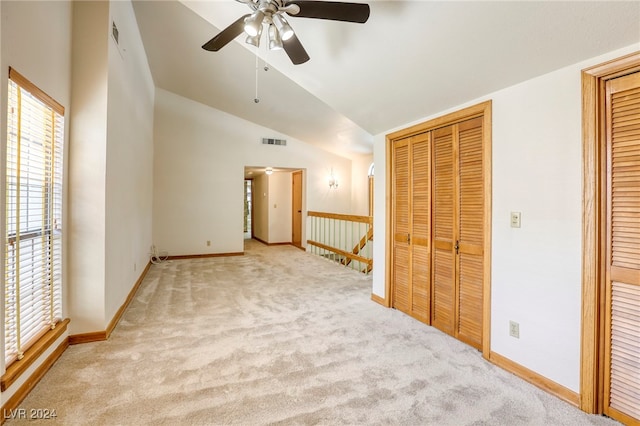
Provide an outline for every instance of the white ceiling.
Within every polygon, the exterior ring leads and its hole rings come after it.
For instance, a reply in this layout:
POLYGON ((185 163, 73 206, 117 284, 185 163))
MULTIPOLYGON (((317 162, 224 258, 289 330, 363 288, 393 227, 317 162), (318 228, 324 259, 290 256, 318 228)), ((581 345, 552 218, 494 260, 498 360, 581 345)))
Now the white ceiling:
POLYGON ((218 52, 206 52, 200 46, 240 16, 250 12, 247 5, 234 1, 134 1, 134 7, 155 85, 298 139, 348 157, 372 151, 372 136, 497 90, 600 54, 640 42, 640 1, 544 1, 540 2, 522 1, 370 1, 371 15, 368 23, 358 24, 292 17, 288 20, 312 59, 306 63, 294 66, 283 51, 270 52, 264 47, 259 48, 258 89, 259 104, 254 102, 256 87, 256 49, 245 43, 242 35, 218 52), (266 60, 270 71, 262 70, 266 60))

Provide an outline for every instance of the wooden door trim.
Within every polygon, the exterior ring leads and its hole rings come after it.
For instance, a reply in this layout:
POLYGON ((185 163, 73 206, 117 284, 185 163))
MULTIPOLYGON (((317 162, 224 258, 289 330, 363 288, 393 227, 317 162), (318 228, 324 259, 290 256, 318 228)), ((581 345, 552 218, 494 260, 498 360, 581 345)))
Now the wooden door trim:
POLYGON ((602 124, 604 119, 604 84, 608 80, 635 72, 640 71, 640 52, 635 52, 628 55, 582 70, 582 161, 583 165, 582 224, 582 320, 581 341, 580 408, 589 413, 603 413, 603 341, 604 337, 602 315, 605 301, 601 289, 606 268, 604 263, 605 229, 604 223, 606 202, 605 179, 605 154, 606 140, 605 129, 602 124))
POLYGON ((375 300, 387 308, 391 308, 391 289, 392 261, 394 230, 392 221, 393 209, 391 194, 393 185, 392 180, 392 156, 394 141, 387 135, 385 143, 386 164, 385 167, 385 205, 386 209, 385 232, 386 237, 385 246, 385 293, 383 299, 379 297, 375 300))
POLYGON ((386 211, 385 232, 386 236, 385 259, 386 272, 385 277, 385 287, 384 306, 390 307, 391 299, 391 259, 393 236, 391 187, 392 171, 392 148, 394 141, 421 133, 457 123, 472 118, 483 117, 483 157, 485 196, 484 234, 483 297, 483 337, 482 350, 484 359, 490 359, 491 302, 491 249, 492 169, 491 164, 492 154, 492 101, 490 100, 412 126, 386 135, 386 165, 385 169, 386 189, 386 211))
POLYGON ((251 217, 251 227, 250 231, 252 240, 255 236, 255 211, 254 204, 255 206, 254 199, 255 190, 254 185, 254 180, 250 178, 251 192, 251 209, 250 213, 251 217))
POLYGON ((302 234, 302 224, 303 220, 302 218, 303 214, 302 210, 303 186, 303 170, 296 170, 291 173, 292 191, 292 228, 291 245, 292 245, 301 249, 305 249, 302 244, 303 239, 302 234), (296 211, 295 199, 296 199, 294 180, 296 175, 300 175, 300 206, 301 214, 299 226, 300 240, 300 245, 296 244, 294 240, 295 230, 294 228, 296 211))
POLYGON ((484 147, 483 151, 484 185, 485 194, 484 201, 485 216, 484 217, 484 231, 483 240, 484 260, 483 307, 483 356, 486 360, 490 358, 491 303, 491 266, 492 262, 491 258, 492 252, 491 248, 492 224, 492 106, 490 100, 483 110, 483 137, 484 147))

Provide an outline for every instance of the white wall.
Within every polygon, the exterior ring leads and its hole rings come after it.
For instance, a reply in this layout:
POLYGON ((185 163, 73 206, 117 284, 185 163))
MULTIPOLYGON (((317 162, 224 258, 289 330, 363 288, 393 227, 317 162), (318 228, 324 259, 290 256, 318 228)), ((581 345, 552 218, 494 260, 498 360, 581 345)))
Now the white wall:
POLYGON ((351 176, 351 160, 335 155, 276 132, 164 90, 158 89, 156 93, 154 128, 154 159, 153 236, 155 245, 173 255, 243 252, 243 186, 245 166, 266 166, 285 168, 306 169, 304 202, 307 209, 343 213, 349 213, 351 209, 351 184, 348 178, 338 191, 329 189, 326 180, 332 166, 340 176, 351 176), (262 137, 287 138, 287 147, 262 145, 262 137), (205 246, 208 239, 212 242, 210 247, 205 246))
POLYGON ((112 37, 108 37, 108 57, 109 61, 107 107, 106 203, 105 231, 106 235, 105 254, 105 312, 107 323, 111 320, 126 298, 148 262, 152 242, 153 146, 153 117, 155 89, 131 2, 115 1, 109 4, 108 28, 114 20, 119 31, 119 50, 112 37))
POLYGON ((73 38, 73 106, 70 159, 70 224, 72 228, 69 248, 71 289, 69 301, 72 334, 104 331, 126 298, 148 261, 151 243, 153 119, 154 86, 130 2, 109 2, 74 2, 73 38), (118 50, 110 35, 112 18, 118 24, 122 53, 118 50))
POLYGON ((104 276, 105 272, 105 230, 106 202, 104 193, 106 169, 107 100, 108 70, 108 2, 73 2, 73 53, 72 70, 73 74, 69 161, 69 274, 70 290, 68 299, 70 316, 74 319, 70 325, 72 333, 104 330, 105 312, 104 276))
MULTIPOLYGON (((69 149, 69 124, 71 97, 70 91, 71 63, 71 30, 72 10, 70 2, 13 2, 1 1, 0 6, 0 118, 0 123, 6 123, 7 111, 7 90, 8 66, 12 67, 65 107, 65 152, 69 149)), ((1 395, 0 403, 4 404, 40 364, 68 335, 64 333, 58 341, 31 366, 29 371, 1 395)), ((0 162, 3 171, 6 158, 6 131, 4 127, 0 133, 0 162)), ((69 290, 68 269, 63 265, 63 297, 67 297, 69 290)), ((5 177, 4 172, 0 174, 0 199, 5 200, 5 177)), ((4 202, 0 212, 0 233, 4 235, 5 217, 4 202)), ((4 262, 0 262, 1 291, 4 295, 4 262)), ((65 256, 69 253, 66 246, 69 235, 69 225, 65 226, 64 243, 65 256)), ((0 359, 1 372, 5 372, 3 355, 0 359)), ((0 258, 4 259, 4 245, 0 245, 0 258)), ((4 354, 4 338, 0 339, 1 351, 4 354)), ((4 298, 0 298, 2 310, 4 316, 4 298)), ((68 315, 66 308, 62 315, 68 315)), ((65 217, 65 224, 70 223, 65 217)))
MULTIPOLYGON (((491 350, 504 356, 574 391, 579 393, 581 290, 581 164, 581 69, 640 49, 640 43, 627 48, 579 63, 491 94, 419 121, 423 121, 489 99, 493 99, 493 117, 492 272, 491 350), (510 228, 509 214, 512 210, 522 212, 522 228, 510 228), (520 323, 520 340, 508 336, 508 320, 520 323)), ((392 129, 375 137, 374 157, 376 166, 374 227, 383 230, 386 222, 386 190, 382 172, 386 168, 385 134, 398 129, 392 129)), ((385 279, 385 240, 383 232, 377 232, 374 244, 374 274, 373 293, 384 297, 385 279)), ((416 123, 407 123, 402 129, 416 123)))
POLYGON ((368 155, 362 155, 353 159, 352 164, 352 174, 351 178, 352 184, 352 209, 351 214, 358 215, 369 215, 368 208, 369 204, 368 195, 368 187, 369 183, 368 172, 370 166, 373 161, 373 154, 368 155))

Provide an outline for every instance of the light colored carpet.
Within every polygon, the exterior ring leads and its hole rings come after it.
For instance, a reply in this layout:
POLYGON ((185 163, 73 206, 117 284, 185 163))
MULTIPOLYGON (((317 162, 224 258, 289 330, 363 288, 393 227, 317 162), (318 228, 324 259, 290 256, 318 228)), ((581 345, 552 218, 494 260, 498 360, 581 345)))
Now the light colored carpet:
MULTIPOLYGON (((529 425, 617 425, 609 419, 584 413, 482 359, 480 352, 395 310, 384 308, 370 300, 371 278, 288 246, 268 247, 254 241, 246 241, 246 256, 173 261, 152 267, 128 310, 108 341, 70 347, 22 404, 22 408, 56 409, 58 424, 127 425, 241 424, 246 425, 276 424, 529 425)), ((24 423, 12 420, 11 425, 24 423)))

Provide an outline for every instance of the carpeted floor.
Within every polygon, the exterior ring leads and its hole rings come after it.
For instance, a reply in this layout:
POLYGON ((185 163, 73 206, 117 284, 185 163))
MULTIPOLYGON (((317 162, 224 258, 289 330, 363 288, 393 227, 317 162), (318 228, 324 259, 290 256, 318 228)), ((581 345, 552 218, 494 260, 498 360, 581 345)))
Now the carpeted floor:
MULTIPOLYGON (((266 246, 254 241, 246 241, 245 256, 173 261, 153 266, 109 341, 71 346, 20 407, 55 410, 57 417, 54 422, 40 420, 40 424, 89 425, 293 424, 499 425, 613 425, 619 424, 601 416, 590 416, 483 360, 479 352, 397 311, 384 308, 370 300, 371 278, 288 246, 266 246)), ((21 424, 29 421, 11 420, 8 424, 21 424)))

